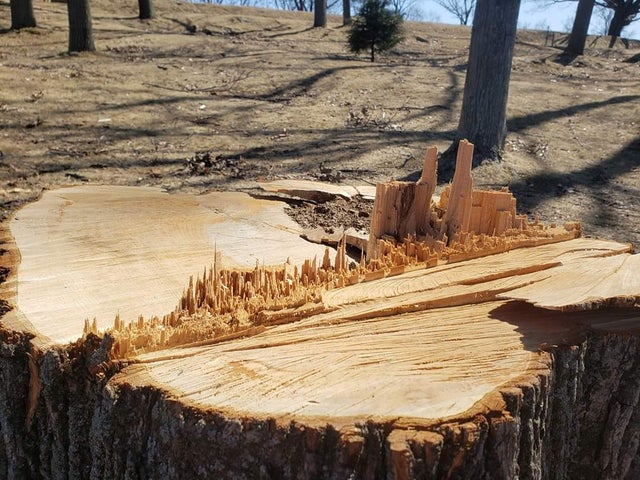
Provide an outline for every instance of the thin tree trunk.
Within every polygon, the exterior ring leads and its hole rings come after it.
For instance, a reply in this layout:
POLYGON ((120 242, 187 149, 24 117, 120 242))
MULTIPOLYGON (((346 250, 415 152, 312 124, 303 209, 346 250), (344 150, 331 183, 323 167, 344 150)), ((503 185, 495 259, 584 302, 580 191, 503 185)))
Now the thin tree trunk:
POLYGON ((351 22, 351 4, 350 0, 343 0, 343 25, 349 25, 351 22))
POLYGON ((371 45, 370 56, 371 62, 374 62, 375 60, 375 42, 376 41, 372 40, 371 45))
POLYGON ((625 23, 626 11, 621 9, 617 9, 614 11, 614 15, 609 26, 608 35, 611 37, 609 45, 609 48, 612 48, 615 44, 616 40, 620 37, 623 27, 624 29, 625 23))
POLYGON ((11 29, 17 30, 22 28, 35 27, 36 25, 36 21, 34 16, 32 0, 10 0, 11 20, 11 29))
POLYGON ((584 52, 584 48, 595 1, 593 0, 579 0, 573 25, 568 44, 565 50, 565 53, 571 55, 582 55, 584 52))
POLYGON ((138 0, 139 6, 139 17, 141 20, 154 18, 155 16, 153 0, 138 0))
POLYGON ((314 27, 318 27, 325 28, 327 24, 327 12, 326 14, 327 6, 327 0, 315 0, 314 9, 314 27))
POLYGON ((478 0, 474 17, 462 109, 455 143, 456 147, 459 139, 467 139, 476 145, 476 158, 485 158, 500 159, 506 136, 506 110, 513 52, 520 0, 478 0))
POLYGON ((69 36, 69 51, 95 51, 95 47, 92 32, 92 20, 89 0, 68 0, 69 36))

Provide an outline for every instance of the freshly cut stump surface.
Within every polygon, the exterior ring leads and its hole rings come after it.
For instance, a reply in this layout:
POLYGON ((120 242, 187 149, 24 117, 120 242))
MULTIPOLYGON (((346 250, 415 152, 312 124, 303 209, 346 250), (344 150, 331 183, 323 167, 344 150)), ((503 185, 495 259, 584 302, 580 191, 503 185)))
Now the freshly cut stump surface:
MULTIPOLYGON (((613 242, 581 238, 420 270, 324 292, 320 301, 325 312, 275 326, 266 325, 242 338, 154 351, 136 356, 137 365, 125 368, 113 381, 157 386, 186 402, 241 415, 346 422, 410 418, 422 421, 460 416, 474 408, 481 408, 488 395, 541 368, 540 345, 576 338, 587 328, 606 323, 607 328, 630 328, 638 319, 637 308, 570 313, 540 309, 518 300, 500 299, 513 290, 537 285, 577 264, 584 270, 589 262, 628 255, 631 246, 613 242)), ((48 192, 37 202, 21 209, 9 223, 13 272, 1 293, 16 308, 1 320, 14 329, 32 329, 44 343, 63 343, 80 337, 84 319, 96 317, 100 331, 112 325, 116 313, 125 321, 171 312, 192 276, 211 264, 216 251, 221 254, 225 268, 254 268, 256 263, 281 264, 288 258, 298 266, 305 258, 322 257, 326 248, 301 240, 299 227, 284 214, 282 202, 257 200, 240 193, 214 193, 202 196, 170 195, 151 188, 108 187, 77 187, 48 192)), ((633 275, 622 278, 627 296, 638 295, 633 275)))
MULTIPOLYGON (((262 334, 237 341, 184 351, 186 356, 178 360, 162 360, 163 352, 143 356, 149 377, 152 381, 172 388, 179 397, 210 406, 263 415, 284 416, 361 417, 406 417, 435 418, 451 416, 466 411, 487 394, 507 381, 520 375, 536 360, 537 345, 527 335, 543 340, 544 336, 529 325, 529 331, 521 333, 519 325, 493 316, 491 312, 505 305, 501 301, 452 309, 448 308, 343 322, 335 314, 273 329, 262 334)), ((544 332, 554 337, 571 329, 565 325, 544 325, 544 332)))
POLYGON ((112 328, 116 314, 127 320, 168 313, 176 306, 192 275, 196 275, 213 263, 216 250, 221 253, 224 267, 254 267, 257 262, 269 264, 284 263, 288 256, 295 262, 324 253, 325 248, 299 239, 300 228, 283 211, 284 203, 254 199, 243 193, 212 193, 200 196, 165 193, 156 188, 91 186, 67 188, 46 192, 40 200, 21 209, 8 224, 20 257, 18 271, 1 287, 9 297, 14 297, 18 309, 2 321, 20 329, 27 327, 56 344, 76 340, 82 332, 84 319, 97 319, 99 329, 112 328))

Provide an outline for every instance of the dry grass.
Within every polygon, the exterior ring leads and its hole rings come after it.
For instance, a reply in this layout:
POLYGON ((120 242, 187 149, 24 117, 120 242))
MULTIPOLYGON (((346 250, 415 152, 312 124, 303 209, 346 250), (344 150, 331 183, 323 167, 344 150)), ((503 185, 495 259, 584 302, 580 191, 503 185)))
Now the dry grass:
MULTIPOLYGON (((92 4, 97 54, 66 55, 66 12, 64 3, 36 3, 37 29, 9 32, 9 2, 1 3, 0 96, 0 193, 5 215, 46 188, 82 183, 162 186, 169 190, 200 192, 215 189, 252 189, 256 178, 307 177, 363 182, 416 177, 427 144, 447 148, 457 125, 463 90, 470 29, 433 24, 409 24, 407 39, 398 49, 374 64, 346 52, 345 32, 337 18, 331 18, 328 29, 311 29, 312 19, 308 14, 190 4, 166 0, 156 0, 158 19, 150 22, 137 21, 136 2, 97 0, 92 4), (199 171, 188 161, 201 151, 209 152, 212 168, 199 171)), ((544 220, 582 220, 587 234, 640 244, 640 63, 624 63, 639 52, 637 42, 629 49, 606 50, 602 39, 582 57, 565 66, 556 61, 560 50, 546 45, 543 32, 519 31, 510 90, 509 135, 503 162, 481 165, 475 172, 476 183, 487 186, 511 185, 524 212, 539 212, 544 220)))

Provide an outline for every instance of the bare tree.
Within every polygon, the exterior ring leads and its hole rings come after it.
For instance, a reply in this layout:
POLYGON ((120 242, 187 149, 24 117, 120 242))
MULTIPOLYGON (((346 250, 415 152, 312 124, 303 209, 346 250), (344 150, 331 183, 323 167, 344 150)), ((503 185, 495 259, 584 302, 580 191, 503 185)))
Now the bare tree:
POLYGON ((32 0, 10 0, 11 22, 11 29, 15 30, 23 28, 34 27, 36 26, 36 22, 34 14, 32 0))
POLYGON ((599 20, 594 28, 594 33, 597 35, 606 35, 610 24, 613 17, 613 10, 609 9, 596 5, 595 9, 596 17, 599 20))
POLYGON ((416 0, 389 0, 388 3, 389 7, 394 14, 400 15, 404 19, 416 18, 418 16, 417 13, 416 0))
POLYGON ((275 4, 277 8, 285 10, 306 11, 312 11, 313 7, 313 0, 274 0, 274 4, 275 4))
POLYGON ((484 158, 500 159, 506 138, 506 110, 513 52, 515 41, 520 0, 477 0, 473 23, 461 115, 455 141, 449 151, 455 150, 459 140, 465 138, 474 143, 477 157, 484 158))
POLYGON ((92 28, 92 20, 89 0, 68 0, 67 5, 69 24, 69 52, 80 51, 95 51, 95 47, 93 39, 92 28))
POLYGON ((627 26, 636 20, 640 11, 640 0, 599 0, 597 3, 603 7, 612 9, 614 13, 608 30, 607 34, 612 37, 609 46, 610 48, 614 45, 617 38, 621 36, 622 30, 627 26))
MULTIPOLYGON (((620 37, 624 28, 640 18, 640 0, 595 0, 595 6, 610 9, 613 13, 612 17, 607 30, 606 34, 612 37, 610 43, 610 47, 614 45, 617 38, 620 37)), ((543 4, 567 2, 568 1, 580 1, 578 0, 541 0, 543 4)))
POLYGON ((573 25, 565 53, 569 55, 582 55, 584 52, 584 48, 594 6, 596 0, 579 0, 573 25))
POLYGON ((467 25, 473 13, 476 4, 476 0, 435 0, 437 4, 438 4, 447 11, 455 16, 459 21, 461 25, 467 25))

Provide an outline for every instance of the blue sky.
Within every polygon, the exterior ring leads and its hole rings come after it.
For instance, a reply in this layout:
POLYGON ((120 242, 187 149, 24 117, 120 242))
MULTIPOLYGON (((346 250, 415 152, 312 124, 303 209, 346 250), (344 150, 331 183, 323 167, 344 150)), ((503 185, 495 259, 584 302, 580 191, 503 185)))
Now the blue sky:
MULTIPOLYGON (((524 28, 546 30, 548 26, 553 31, 565 32, 570 30, 578 2, 573 1, 551 4, 544 0, 522 0, 521 8, 519 16, 519 27, 524 28)), ((424 20, 437 22, 457 24, 457 19, 432 0, 416 0, 416 5, 422 12, 424 20)), ((623 30, 624 37, 640 39, 640 19, 623 30)), ((597 34, 601 32, 603 21, 594 9, 589 33, 597 34)))
MULTIPOLYGON (((550 30, 560 32, 570 32, 577 5, 577 1, 563 1, 559 3, 552 3, 553 0, 521 0, 521 8, 519 16, 519 28, 542 30, 550 30)), ((438 5, 434 0, 414 0, 420 16, 422 20, 442 23, 459 24, 457 18, 438 5)), ((598 9, 594 9, 591 21, 590 34, 603 34, 604 23, 598 9)), ((640 39, 640 19, 623 29, 623 37, 640 39)), ((251 4, 273 6, 273 0, 250 0, 251 4)), ((239 4, 240 0, 221 0, 226 4, 239 4)), ((341 2, 336 8, 336 13, 341 14, 341 2)), ((188 0, 194 2, 207 2, 207 0, 188 0)), ((352 6, 356 4, 356 0, 352 0, 352 6)), ((214 0, 208 3, 218 3, 214 0)))

